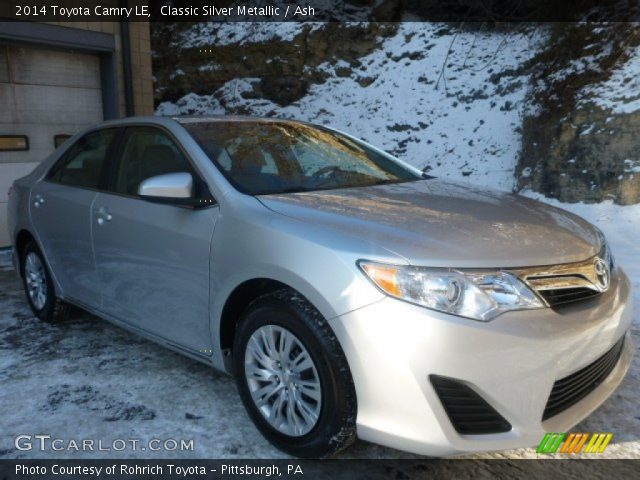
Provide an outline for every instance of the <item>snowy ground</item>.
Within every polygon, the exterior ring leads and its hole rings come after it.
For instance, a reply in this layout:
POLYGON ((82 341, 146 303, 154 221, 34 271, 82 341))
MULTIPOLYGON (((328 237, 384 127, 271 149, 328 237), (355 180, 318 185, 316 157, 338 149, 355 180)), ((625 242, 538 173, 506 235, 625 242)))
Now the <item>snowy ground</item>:
MULTIPOLYGON (((218 458, 282 458, 283 454, 269 445, 252 425, 241 404, 232 379, 207 367, 141 339, 87 314, 80 314, 63 324, 51 325, 40 323, 30 314, 17 276, 10 266, 7 255, 0 254, 0 406, 0 458, 70 457, 115 458, 143 457, 218 458), (44 433, 66 439, 100 438, 106 446, 117 438, 140 439, 142 445, 152 438, 194 439, 195 451, 170 452, 131 451, 86 453, 41 451, 19 452, 13 446, 16 435, 44 433)), ((612 431, 615 437, 602 458, 620 457, 640 459, 640 355, 637 350, 640 345, 640 245, 636 240, 640 225, 640 206, 621 207, 606 203, 597 205, 561 205, 582 215, 602 228, 611 242, 619 264, 627 270, 634 283, 636 315, 632 331, 637 353, 630 371, 620 389, 597 411, 573 431, 612 431)), ((341 454, 340 458, 416 458, 409 454, 359 441, 355 446, 341 454)), ((533 448, 512 451, 474 455, 473 458, 538 458, 533 448)))

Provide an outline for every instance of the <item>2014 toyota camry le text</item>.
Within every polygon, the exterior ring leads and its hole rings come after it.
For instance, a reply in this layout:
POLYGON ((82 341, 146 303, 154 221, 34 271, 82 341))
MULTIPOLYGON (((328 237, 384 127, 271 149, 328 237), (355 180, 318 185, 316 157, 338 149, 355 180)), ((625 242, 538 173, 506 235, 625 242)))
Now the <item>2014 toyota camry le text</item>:
POLYGON ((350 445, 356 437, 415 453, 438 456, 536 445, 546 432, 565 432, 600 406, 622 381, 632 358, 630 284, 600 230, 574 214, 520 196, 438 180, 343 132, 296 121, 240 117, 144 117, 108 122, 74 135, 30 174, 14 182, 7 207, 16 263, 33 313, 44 321, 60 320, 71 304, 234 376, 245 408, 260 432, 277 447, 299 457, 326 457, 350 445))

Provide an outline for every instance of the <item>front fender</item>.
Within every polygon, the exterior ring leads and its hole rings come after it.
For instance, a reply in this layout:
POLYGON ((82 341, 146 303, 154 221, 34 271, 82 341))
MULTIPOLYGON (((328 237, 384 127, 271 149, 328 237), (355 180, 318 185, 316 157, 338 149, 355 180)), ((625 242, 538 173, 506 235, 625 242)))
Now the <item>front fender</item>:
MULTIPOLYGON (((210 329, 214 345, 220 346, 220 327, 222 311, 228 298, 237 287, 247 281, 255 279, 268 279, 280 282, 296 290, 314 305, 327 320, 381 300, 385 296, 366 279, 355 263, 358 259, 369 258, 392 263, 406 263, 402 259, 381 248, 362 240, 299 221, 270 211, 261 206, 254 218, 250 209, 237 216, 223 211, 213 235, 210 263, 210 290, 211 306, 210 329)), ((219 348, 213 351, 213 364, 223 369, 223 355, 219 348)))

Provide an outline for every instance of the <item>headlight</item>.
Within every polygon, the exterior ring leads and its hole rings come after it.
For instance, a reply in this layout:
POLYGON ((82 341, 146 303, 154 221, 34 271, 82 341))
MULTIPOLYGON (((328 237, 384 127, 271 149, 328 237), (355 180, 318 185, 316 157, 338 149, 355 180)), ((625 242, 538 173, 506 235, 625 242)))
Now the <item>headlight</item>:
POLYGON ((598 229, 598 234, 600 238, 601 246, 598 256, 607 262, 609 266, 610 271, 613 272, 615 265, 615 260, 612 252, 604 234, 601 230, 598 229))
POLYGON ((540 308, 545 307, 534 292, 515 276, 509 273, 500 271, 480 271, 388 265, 365 261, 359 261, 359 266, 373 283, 385 293, 396 298, 435 310, 481 321, 488 321, 507 311, 540 308))

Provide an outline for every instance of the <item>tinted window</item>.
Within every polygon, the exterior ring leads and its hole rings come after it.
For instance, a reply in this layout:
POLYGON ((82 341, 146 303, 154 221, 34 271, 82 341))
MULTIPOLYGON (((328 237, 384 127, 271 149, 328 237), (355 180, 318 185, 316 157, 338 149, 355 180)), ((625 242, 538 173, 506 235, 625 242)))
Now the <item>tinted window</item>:
POLYGON ((172 173, 184 172, 191 173, 194 177, 194 183, 197 183, 197 178, 189 162, 174 142, 163 131, 150 127, 136 127, 127 129, 124 137, 120 160, 115 173, 114 190, 119 193, 130 195, 137 195, 139 186, 142 181, 154 176, 172 173))
POLYGON ((68 185, 91 188, 98 188, 108 150, 115 135, 116 129, 106 129, 89 133, 76 142, 63 157, 59 163, 55 166, 48 179, 68 185))
POLYGON ((254 195, 261 194, 366 186, 420 180, 421 176, 386 154, 344 135, 319 127, 291 122, 262 121, 242 121, 238 122, 202 122, 184 123, 183 125, 230 181, 241 191, 254 195))

